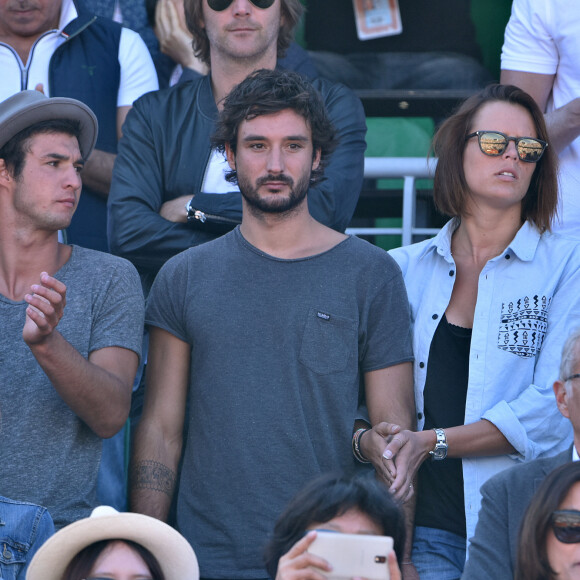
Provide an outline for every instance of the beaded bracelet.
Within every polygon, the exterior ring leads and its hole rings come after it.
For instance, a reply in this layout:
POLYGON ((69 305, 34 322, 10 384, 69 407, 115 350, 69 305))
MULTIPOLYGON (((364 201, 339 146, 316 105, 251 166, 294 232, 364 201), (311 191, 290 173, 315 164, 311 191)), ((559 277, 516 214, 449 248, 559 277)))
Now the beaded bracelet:
POLYGON ((352 447, 353 453, 356 459, 361 463, 372 463, 365 458, 361 451, 360 446, 360 442, 362 435, 366 432, 370 430, 370 429, 361 428, 356 431, 353 435, 352 443, 352 447))

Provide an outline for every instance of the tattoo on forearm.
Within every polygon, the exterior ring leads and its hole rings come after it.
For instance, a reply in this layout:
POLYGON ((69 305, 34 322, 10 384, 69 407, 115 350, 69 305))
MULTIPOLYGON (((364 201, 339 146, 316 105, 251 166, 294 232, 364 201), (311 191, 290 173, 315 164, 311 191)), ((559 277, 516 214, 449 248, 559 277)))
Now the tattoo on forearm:
POLYGON ((133 485, 135 489, 147 489, 164 493, 171 497, 173 493, 176 477, 176 473, 161 463, 147 459, 136 464, 134 468, 134 476, 133 485))

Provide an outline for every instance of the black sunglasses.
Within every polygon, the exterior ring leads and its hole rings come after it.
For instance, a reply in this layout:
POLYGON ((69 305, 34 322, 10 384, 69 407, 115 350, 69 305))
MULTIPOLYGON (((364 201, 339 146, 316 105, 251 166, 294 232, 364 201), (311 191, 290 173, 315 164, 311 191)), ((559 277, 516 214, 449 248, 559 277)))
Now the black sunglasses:
MULTIPOLYGON (((222 11, 228 8, 232 4, 233 0, 207 0, 209 6, 212 10, 217 11, 222 11)), ((275 0, 250 0, 252 4, 258 8, 262 9, 266 9, 270 7, 274 4, 275 0)))
POLYGON ((539 161, 548 144, 546 142, 539 139, 528 137, 511 137, 499 131, 477 131, 466 136, 466 141, 471 138, 477 136, 480 149, 486 156, 499 156, 504 153, 510 141, 514 141, 519 159, 524 162, 535 163, 539 161))
POLYGON ((553 512, 551 520, 552 529, 556 538, 561 542, 567 544, 580 543, 580 511, 576 510, 558 510, 553 512))

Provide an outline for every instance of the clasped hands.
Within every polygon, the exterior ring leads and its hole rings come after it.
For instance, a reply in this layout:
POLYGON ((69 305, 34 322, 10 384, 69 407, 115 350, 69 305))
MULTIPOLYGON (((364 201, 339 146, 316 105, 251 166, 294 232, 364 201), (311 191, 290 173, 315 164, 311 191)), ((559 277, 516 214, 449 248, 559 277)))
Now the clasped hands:
POLYGON ((362 453, 373 465, 377 473, 385 482, 388 486, 395 499, 405 503, 414 495, 414 481, 417 471, 424 460, 429 456, 429 452, 433 447, 423 432, 404 430, 398 425, 382 421, 361 436, 360 444, 362 453))

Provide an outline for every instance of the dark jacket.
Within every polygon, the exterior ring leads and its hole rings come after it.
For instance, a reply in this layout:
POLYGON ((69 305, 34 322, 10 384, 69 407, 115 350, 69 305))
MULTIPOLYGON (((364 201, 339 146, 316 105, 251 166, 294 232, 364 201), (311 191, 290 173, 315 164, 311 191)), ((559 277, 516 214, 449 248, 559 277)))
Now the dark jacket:
MULTIPOLYGON (((153 275, 172 256, 188 248, 215 238, 218 234, 201 231, 190 224, 169 222, 159 215, 160 206, 166 201, 182 196, 195 194, 195 207, 211 214, 236 213, 241 220, 242 203, 239 192, 219 195, 200 193, 211 150, 210 141, 218 112, 208 76, 194 81, 181 83, 174 87, 145 95, 136 101, 126 120, 113 175, 113 181, 109 198, 109 239, 111 251, 132 261, 141 273, 153 275)), ((318 79, 312 83, 321 92, 341 142, 325 170, 325 177, 308 192, 309 209, 315 220, 343 232, 351 220, 357 203, 363 179, 366 126, 364 112, 358 98, 346 87, 318 79)))
POLYGON ((572 459, 572 451, 569 449, 555 456, 538 459, 509 468, 492 477, 481 487, 482 501, 475 533, 470 542, 467 561, 461 580, 513 580, 517 553, 517 546, 520 526, 526 510, 536 490, 550 472, 572 459))
MULTIPOLYGON (((69 38, 53 53, 49 67, 49 95, 74 98, 86 104, 94 111, 99 123, 99 133, 95 148, 110 153, 117 153, 117 98, 120 80, 119 45, 122 28, 118 23, 97 17, 90 13, 76 0, 75 5, 79 16, 63 29, 69 38)), ((84 186, 79 204, 67 233, 67 242, 102 251, 109 251, 106 235, 106 198, 84 186)))

